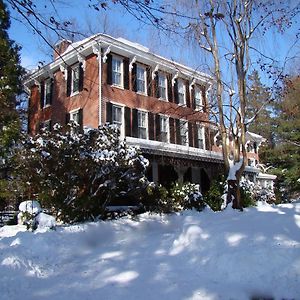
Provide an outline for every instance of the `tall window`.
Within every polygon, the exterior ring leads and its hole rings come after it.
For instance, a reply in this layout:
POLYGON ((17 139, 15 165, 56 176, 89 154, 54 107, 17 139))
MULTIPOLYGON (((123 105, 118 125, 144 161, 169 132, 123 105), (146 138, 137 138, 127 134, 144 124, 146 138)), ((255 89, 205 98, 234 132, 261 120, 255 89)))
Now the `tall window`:
POLYGON ((158 75, 158 97, 162 99, 167 99, 166 92, 167 91, 166 86, 166 76, 164 74, 160 73, 158 75))
POLYGON ((112 108, 112 123, 118 126, 118 127, 121 131, 122 121, 122 108, 119 106, 113 105, 112 108))
POLYGON ((47 79, 49 80, 45 81, 45 86, 44 103, 44 107, 50 105, 51 105, 52 89, 51 91, 52 87, 51 79, 47 79))
POLYGON ((112 84, 115 85, 120 86, 124 85, 122 83, 122 60, 119 58, 114 56, 112 59, 112 84))
POLYGON ((185 90, 185 86, 183 81, 179 80, 178 83, 178 103, 183 105, 186 104, 185 97, 186 92, 185 90))
POLYGON ((78 64, 72 67, 72 74, 71 89, 71 93, 74 93, 79 92, 79 82, 80 78, 79 80, 80 75, 79 64, 78 64))
POLYGON ((137 65, 136 74, 136 84, 137 92, 145 93, 146 89, 146 69, 141 66, 137 65))
POLYGON ((138 111, 138 137, 142 139, 147 139, 147 114, 146 112, 138 111))
POLYGON ((198 124, 197 125, 197 136, 198 144, 198 148, 203 149, 204 149, 204 130, 203 126, 202 126, 198 124))
POLYGON ((199 88, 195 88, 194 100, 195 104, 195 109, 201 111, 203 111, 203 107, 202 94, 201 90, 199 88))
POLYGON ((168 117, 164 116, 160 116, 160 129, 161 133, 160 131, 161 141, 163 142, 167 142, 165 143, 169 142, 169 136, 168 138, 169 128, 169 121, 168 117))
POLYGON ((188 145, 188 137, 187 139, 188 133, 188 123, 185 121, 180 120, 180 144, 182 145, 186 145, 184 146, 188 145))

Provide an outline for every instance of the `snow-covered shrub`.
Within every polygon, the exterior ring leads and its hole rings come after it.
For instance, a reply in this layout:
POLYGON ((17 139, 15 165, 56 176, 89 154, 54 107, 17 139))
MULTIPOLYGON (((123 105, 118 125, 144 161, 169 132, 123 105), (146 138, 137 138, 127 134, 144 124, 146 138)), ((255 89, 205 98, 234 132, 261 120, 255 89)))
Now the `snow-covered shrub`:
POLYGON ((226 182, 222 179, 218 179, 220 180, 213 180, 209 190, 208 191, 204 196, 204 200, 205 204, 209 206, 213 211, 221 211, 223 207, 222 207, 224 200, 224 194, 226 191, 226 182))
POLYGON ((205 206, 202 195, 199 190, 199 185, 187 182, 182 184, 176 182, 171 188, 170 191, 170 195, 172 206, 175 211, 177 211, 185 209, 193 209, 193 208, 199 211, 203 210, 205 206))
POLYGON ((106 206, 121 198, 127 197, 139 201, 148 182, 145 176, 145 172, 148 162, 141 154, 137 148, 128 146, 125 142, 119 139, 119 130, 116 126, 104 125, 96 129, 87 130, 80 132, 75 124, 70 124, 65 131, 60 125, 56 124, 51 132, 45 131, 33 137, 24 137, 23 145, 18 154, 18 161, 17 174, 28 187, 28 192, 37 194, 44 207, 51 209, 64 222, 74 222, 95 219, 102 216, 106 206))
POLYGON ((241 181, 240 182, 240 189, 242 205, 245 208, 251 206, 255 206, 255 194, 254 196, 255 185, 254 183, 242 177, 241 181))

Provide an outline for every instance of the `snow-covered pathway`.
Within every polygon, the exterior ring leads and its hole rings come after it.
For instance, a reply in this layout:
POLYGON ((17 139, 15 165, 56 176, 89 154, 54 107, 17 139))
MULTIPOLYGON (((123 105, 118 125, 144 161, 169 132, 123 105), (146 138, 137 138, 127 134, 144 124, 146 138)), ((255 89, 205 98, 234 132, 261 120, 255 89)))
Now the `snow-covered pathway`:
POLYGON ((0 299, 65 299, 69 300, 108 299, 236 299, 240 300, 258 296, 279 299, 300 299, 300 203, 273 206, 263 205, 240 212, 230 210, 220 213, 214 213, 208 210, 201 213, 190 212, 174 215, 163 216, 144 214, 136 220, 124 219, 109 222, 89 223, 77 226, 59 227, 56 231, 38 232, 23 232, 25 227, 15 226, 7 226, 0 229, 0 299))

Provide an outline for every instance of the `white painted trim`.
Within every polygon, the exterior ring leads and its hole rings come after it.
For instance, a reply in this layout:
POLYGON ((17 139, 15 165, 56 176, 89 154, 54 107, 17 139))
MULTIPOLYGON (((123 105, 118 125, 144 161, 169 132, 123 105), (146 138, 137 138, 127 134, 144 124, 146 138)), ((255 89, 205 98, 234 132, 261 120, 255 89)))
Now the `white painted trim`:
POLYGON ((121 65, 120 64, 121 72, 121 83, 120 85, 113 83, 112 82, 112 86, 124 89, 124 58, 120 56, 113 54, 112 57, 112 62, 111 66, 112 68, 111 72, 112 76, 112 81, 113 79, 113 61, 114 59, 118 61, 120 61, 121 65))
POLYGON ((132 72, 133 66, 133 65, 136 61, 137 57, 136 59, 136 56, 134 56, 130 59, 129 68, 129 72, 132 72))
POLYGON ((106 63, 107 59, 107 55, 111 52, 111 46, 108 46, 105 50, 103 54, 103 63, 106 63))
POLYGON ((81 62, 82 64, 82 68, 84 72, 86 68, 86 60, 84 56, 80 54, 77 54, 77 58, 80 64, 81 62))

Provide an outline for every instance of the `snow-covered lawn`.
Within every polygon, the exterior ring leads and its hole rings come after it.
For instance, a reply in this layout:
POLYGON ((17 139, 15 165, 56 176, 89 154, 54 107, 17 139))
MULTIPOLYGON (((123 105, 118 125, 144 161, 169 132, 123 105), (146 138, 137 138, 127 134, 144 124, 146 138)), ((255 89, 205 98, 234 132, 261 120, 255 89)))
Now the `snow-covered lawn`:
POLYGON ((280 299, 300 299, 300 203, 273 206, 262 205, 239 212, 230 209, 221 213, 214 213, 208 210, 201 213, 190 212, 174 215, 143 215, 134 220, 126 218, 109 222, 89 223, 77 226, 58 227, 56 231, 37 232, 26 232, 23 226, 7 226, 0 229, 0 299, 52 299, 76 300, 101 299, 173 299, 249 299, 257 297, 280 299))

